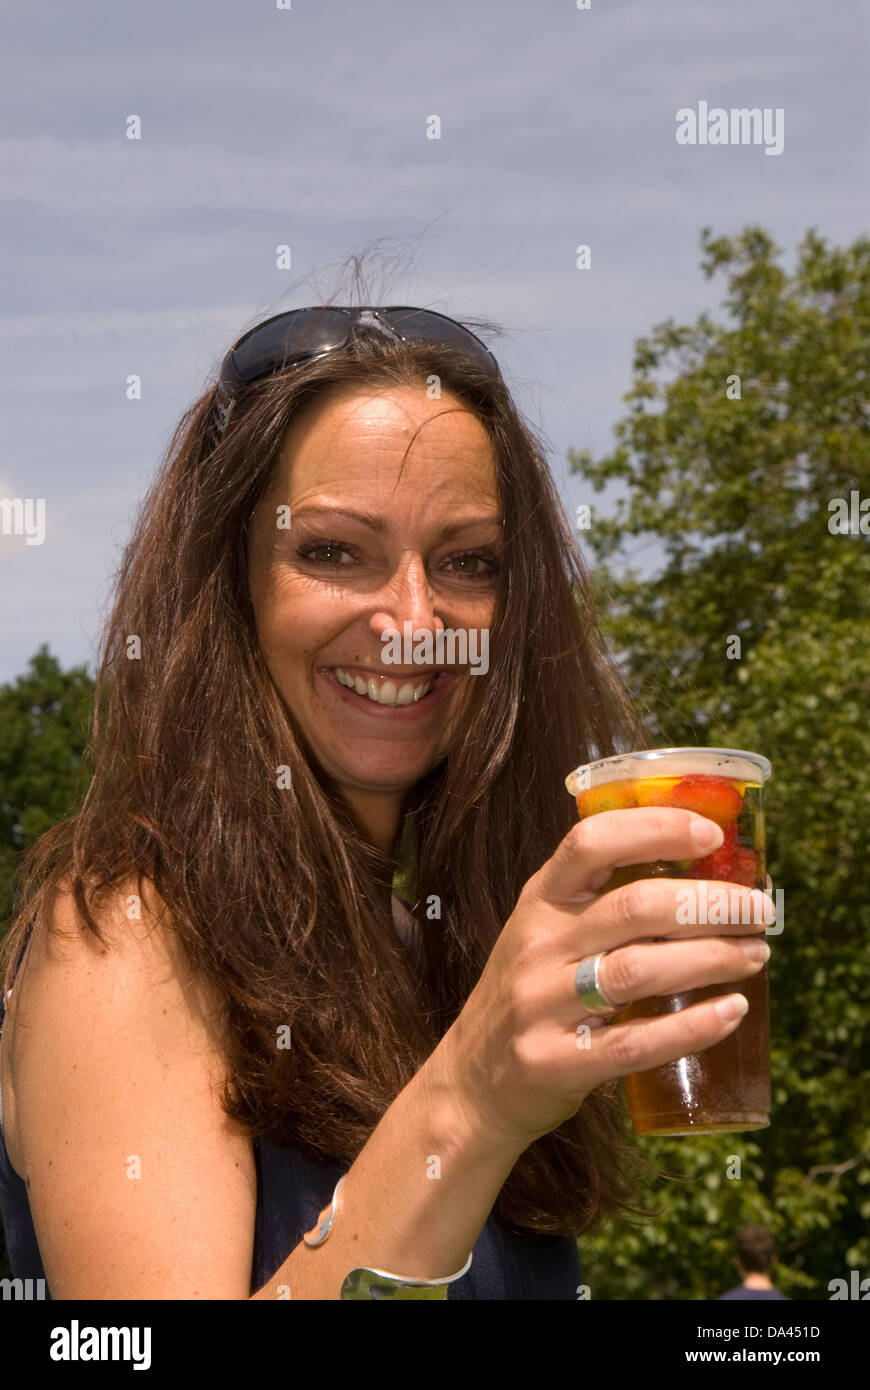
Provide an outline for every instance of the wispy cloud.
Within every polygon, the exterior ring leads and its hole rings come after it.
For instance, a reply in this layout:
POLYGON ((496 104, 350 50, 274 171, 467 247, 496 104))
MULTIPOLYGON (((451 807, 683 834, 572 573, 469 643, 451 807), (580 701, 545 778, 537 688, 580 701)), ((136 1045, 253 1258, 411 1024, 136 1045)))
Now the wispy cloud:
POLYGON ((250 304, 202 308, 170 307, 164 309, 141 311, 123 309, 88 312, 63 311, 56 313, 40 313, 0 317, 0 343, 13 344, 32 338, 46 345, 58 344, 62 346, 98 340, 109 344, 134 338, 141 343, 162 343, 172 334, 189 334, 198 329, 219 331, 229 322, 238 323, 251 313, 250 304))

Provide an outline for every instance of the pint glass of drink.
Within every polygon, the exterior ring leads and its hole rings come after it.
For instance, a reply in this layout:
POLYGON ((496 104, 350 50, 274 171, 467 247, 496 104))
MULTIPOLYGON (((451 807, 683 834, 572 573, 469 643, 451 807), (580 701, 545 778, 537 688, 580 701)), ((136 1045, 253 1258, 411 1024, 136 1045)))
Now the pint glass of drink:
MULTIPOLYGON (((608 810, 653 806, 688 809, 720 824, 726 839, 720 848, 696 860, 648 863, 617 869, 602 892, 641 878, 656 876, 704 881, 685 886, 675 923, 708 923, 711 937, 723 923, 745 922, 744 935, 762 934, 765 925, 740 911, 735 885, 765 890, 767 884, 762 789, 771 772, 768 760, 754 753, 732 749, 683 747, 640 752, 603 759, 573 770, 565 784, 576 799, 580 819, 608 810)), ((660 1016, 737 990, 748 999, 749 1011, 728 1037, 703 1051, 623 1078, 634 1132, 652 1136, 744 1131, 768 1126, 770 1104, 768 967, 743 979, 664 996, 636 1000, 615 1014, 615 1023, 660 1016)))

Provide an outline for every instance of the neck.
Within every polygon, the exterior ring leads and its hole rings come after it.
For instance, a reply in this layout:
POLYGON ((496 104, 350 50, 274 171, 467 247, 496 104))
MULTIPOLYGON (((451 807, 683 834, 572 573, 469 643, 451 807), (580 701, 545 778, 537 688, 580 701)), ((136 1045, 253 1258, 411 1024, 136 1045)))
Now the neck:
POLYGON ((743 1287, 765 1289, 773 1287, 771 1282, 767 1276, 757 1272, 753 1272, 746 1275, 743 1279, 743 1287))
POLYGON ((404 795, 402 791, 377 794, 342 788, 342 794, 363 834, 375 846, 389 856, 397 851, 397 840, 402 822, 401 809, 404 795))

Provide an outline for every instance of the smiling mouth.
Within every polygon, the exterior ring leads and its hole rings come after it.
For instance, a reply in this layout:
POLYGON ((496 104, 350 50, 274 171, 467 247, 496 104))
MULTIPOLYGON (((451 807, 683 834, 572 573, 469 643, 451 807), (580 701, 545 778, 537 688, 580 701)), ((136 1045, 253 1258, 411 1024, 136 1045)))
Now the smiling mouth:
POLYGON ((368 672, 356 672, 337 666, 328 668, 341 685, 376 704, 399 707, 415 704, 426 698, 444 678, 449 678, 444 671, 425 677, 408 678, 400 676, 395 678, 376 676, 368 672))

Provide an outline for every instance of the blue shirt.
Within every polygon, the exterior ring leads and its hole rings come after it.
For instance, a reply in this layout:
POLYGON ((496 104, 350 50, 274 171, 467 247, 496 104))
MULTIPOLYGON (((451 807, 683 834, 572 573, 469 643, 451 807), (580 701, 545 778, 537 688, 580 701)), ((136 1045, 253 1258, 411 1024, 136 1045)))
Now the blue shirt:
MULTIPOLYGON (((447 1300, 575 1300, 582 1277, 578 1248, 573 1237, 548 1235, 522 1230, 491 1213, 474 1246, 471 1268, 463 1277, 448 1286, 447 1300)), ((302 1239, 303 1233, 315 1227, 320 1212, 330 1203, 336 1183, 347 1167, 342 1161, 319 1162, 262 1138, 253 1141, 257 1186, 254 1244, 250 1292, 255 1293, 267 1283, 302 1239)), ((2 1125, 2 1100, 0 1096, 0 1207, 13 1278, 46 1279, 24 1182, 9 1161, 2 1125)), ((7 1001, 0 996, 0 1044, 7 1001)), ((46 1281, 45 1297, 52 1297, 46 1281)))

